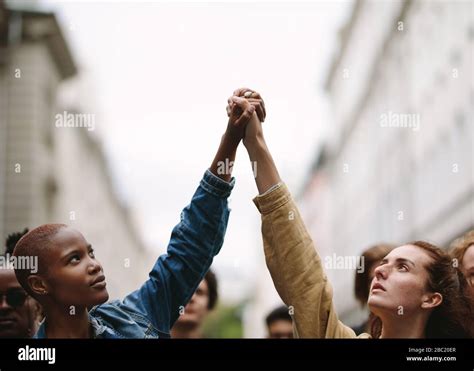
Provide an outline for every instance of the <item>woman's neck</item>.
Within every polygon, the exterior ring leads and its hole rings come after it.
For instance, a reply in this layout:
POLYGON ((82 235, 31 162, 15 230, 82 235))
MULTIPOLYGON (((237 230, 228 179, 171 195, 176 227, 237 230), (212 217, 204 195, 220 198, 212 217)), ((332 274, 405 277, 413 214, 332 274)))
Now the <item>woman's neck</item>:
POLYGON ((425 330, 427 319, 423 316, 404 316, 400 316, 387 318, 382 320, 382 330, 380 338, 425 338, 425 330))
POLYGON ((55 307, 53 308, 48 308, 45 321, 45 332, 47 338, 90 338, 92 334, 87 309, 85 308, 78 310, 77 307, 73 315, 69 308, 61 308, 55 307))

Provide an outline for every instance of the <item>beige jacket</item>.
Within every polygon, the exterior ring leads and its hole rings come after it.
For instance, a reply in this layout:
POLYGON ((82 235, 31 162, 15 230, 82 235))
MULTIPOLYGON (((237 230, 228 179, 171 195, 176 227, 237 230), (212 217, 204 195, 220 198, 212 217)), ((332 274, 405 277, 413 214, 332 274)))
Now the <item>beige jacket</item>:
MULTIPOLYGON (((293 309, 293 316, 297 336, 303 338, 355 338, 356 336, 353 330, 339 321, 332 300, 332 288, 324 272, 320 258, 316 251, 314 244, 305 226, 294 201, 286 186, 281 183, 262 195, 256 197, 254 201, 262 216, 262 232, 266 262, 276 288, 284 303, 293 309)), ((369 338, 370 334, 361 334, 359 338, 369 338)))

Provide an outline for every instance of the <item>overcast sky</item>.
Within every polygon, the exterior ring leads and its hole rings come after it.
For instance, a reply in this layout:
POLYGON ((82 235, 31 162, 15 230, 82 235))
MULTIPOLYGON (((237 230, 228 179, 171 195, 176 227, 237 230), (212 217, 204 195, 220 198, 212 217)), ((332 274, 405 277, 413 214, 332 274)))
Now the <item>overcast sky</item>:
MULTIPOLYGON (((348 16, 353 1, 273 2, 207 2, 140 3, 136 2, 66 2, 45 0, 38 3, 42 8, 56 11, 79 68, 81 81, 75 98, 85 112, 97 114, 96 133, 103 144, 113 171, 114 182, 120 195, 126 200, 148 247, 158 253, 164 252, 173 226, 178 222, 181 209, 188 203, 202 175, 211 162, 227 123, 225 108, 227 99, 235 88, 246 86, 258 90, 266 101, 267 119, 264 125, 267 141, 283 178, 294 194, 300 189, 329 121, 328 106, 322 86, 327 74, 328 65, 338 44, 337 32, 348 16)), ((241 299, 251 292, 258 269, 262 269, 263 260, 259 215, 251 200, 257 194, 246 150, 241 146, 234 170, 236 185, 230 201, 232 210, 224 246, 214 265, 221 282, 221 293, 227 301, 241 299)))

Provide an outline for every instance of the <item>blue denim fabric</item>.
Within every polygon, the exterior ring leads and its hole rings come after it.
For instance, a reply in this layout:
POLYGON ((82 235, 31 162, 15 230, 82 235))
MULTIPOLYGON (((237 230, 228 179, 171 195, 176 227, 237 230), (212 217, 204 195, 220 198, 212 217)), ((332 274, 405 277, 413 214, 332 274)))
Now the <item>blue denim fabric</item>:
MULTIPOLYGON (((122 301, 116 300, 92 308, 89 313, 90 320, 95 338, 169 338, 170 329, 179 316, 180 311, 188 302, 207 272, 215 256, 220 250, 224 239, 230 211, 227 204, 227 199, 233 188, 235 179, 228 183, 217 177, 207 170, 189 205, 181 212, 181 221, 173 229, 166 254, 159 257, 149 275, 149 279, 137 290, 125 297, 122 301)), ((43 322, 34 337, 45 338, 45 326, 43 322)))

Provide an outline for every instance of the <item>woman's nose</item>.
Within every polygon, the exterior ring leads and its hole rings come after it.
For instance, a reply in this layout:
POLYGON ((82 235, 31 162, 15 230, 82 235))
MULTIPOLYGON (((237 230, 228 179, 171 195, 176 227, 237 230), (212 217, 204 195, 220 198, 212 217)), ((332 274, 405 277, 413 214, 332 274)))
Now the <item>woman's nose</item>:
POLYGON ((385 265, 379 265, 374 271, 375 277, 380 278, 381 278, 385 279, 387 274, 387 273, 385 265))
POLYGON ((96 273, 100 271, 101 271, 101 267, 99 263, 96 261, 92 261, 88 268, 89 273, 92 274, 96 273))

